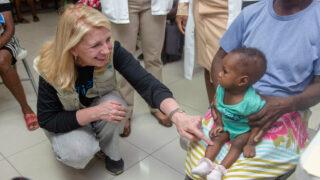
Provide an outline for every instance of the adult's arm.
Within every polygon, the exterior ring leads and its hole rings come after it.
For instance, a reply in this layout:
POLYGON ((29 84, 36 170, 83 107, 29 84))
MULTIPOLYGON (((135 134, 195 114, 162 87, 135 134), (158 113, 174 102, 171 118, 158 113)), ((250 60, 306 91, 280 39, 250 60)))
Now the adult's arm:
MULTIPOLYGON (((114 57, 113 55, 115 69, 127 80, 144 99, 152 108, 158 108, 168 116, 171 112, 179 107, 178 103, 173 98, 171 91, 163 84, 155 78, 142 67, 139 62, 135 60, 133 56, 127 51, 121 47, 120 43, 116 41, 114 45, 114 57)), ((201 139, 209 144, 213 143, 200 131, 201 123, 201 118, 198 116, 190 116, 185 113, 175 113, 171 120, 175 123, 179 133, 183 136, 191 140, 196 140, 201 139)))
MULTIPOLYGON (((13 36, 15 32, 15 28, 12 15, 10 10, 6 10, 6 11, 1 12, 3 16, 5 21, 5 25, 4 32, 1 34, 0 39, 0 48, 1 48, 9 42, 13 36)), ((1 7, 3 8, 7 7, 5 6, 6 7, 1 7)), ((0 5, 3 6, 3 4, 0 5)))
POLYGON ((76 118, 76 111, 65 111, 57 95, 57 93, 55 89, 40 76, 39 77, 39 88, 37 104, 37 112, 38 120, 40 127, 41 127, 51 132, 58 133, 62 133, 70 131, 79 128, 80 126, 76 118))
POLYGON ((63 133, 71 131, 89 123, 98 120, 103 120, 114 123, 119 123, 125 117, 126 113, 126 109, 120 105, 121 103, 113 101, 105 101, 98 105, 78 110, 72 111, 68 111, 64 110, 63 106, 58 98, 56 90, 48 83, 41 77, 39 77, 39 88, 37 108, 38 120, 41 127, 51 132, 58 133, 63 133))
POLYGON ((285 97, 263 96, 266 101, 266 105, 257 113, 253 115, 247 117, 249 120, 249 125, 262 127, 258 134, 255 138, 256 143, 269 128, 272 123, 274 122, 284 114, 290 112, 300 110, 304 110, 313 106, 320 102, 320 75, 316 75, 313 80, 311 84, 301 93, 297 95, 289 97, 285 97))

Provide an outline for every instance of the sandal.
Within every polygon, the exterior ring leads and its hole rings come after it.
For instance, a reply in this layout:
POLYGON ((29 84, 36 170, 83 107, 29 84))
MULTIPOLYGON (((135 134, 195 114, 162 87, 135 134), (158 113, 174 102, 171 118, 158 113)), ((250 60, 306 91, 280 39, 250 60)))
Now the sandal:
POLYGON ((39 17, 35 16, 33 16, 33 22, 39 22, 40 21, 39 17))
POLYGON ((124 127, 123 132, 124 133, 120 134, 120 137, 128 137, 130 135, 131 131, 131 127, 130 122, 131 118, 128 118, 125 123, 124 127))
POLYGON ((173 123, 171 122, 173 121, 169 120, 169 118, 161 112, 159 111, 155 112, 151 112, 152 115, 157 119, 160 124, 166 127, 171 127, 173 123), (159 115, 161 116, 165 116, 167 118, 160 118, 159 115))
POLYGON ((37 116, 36 114, 32 113, 28 114, 25 114, 24 117, 26 125, 28 130, 31 131, 38 129, 39 127, 37 116))
POLYGON ((18 23, 24 24, 31 23, 29 21, 23 18, 19 19, 18 18, 18 23))

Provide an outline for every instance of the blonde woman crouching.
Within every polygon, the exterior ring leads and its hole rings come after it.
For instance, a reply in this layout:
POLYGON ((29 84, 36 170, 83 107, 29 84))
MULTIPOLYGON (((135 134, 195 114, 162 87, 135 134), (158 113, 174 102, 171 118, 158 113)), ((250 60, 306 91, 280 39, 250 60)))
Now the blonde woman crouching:
POLYGON ((118 94, 115 76, 116 71, 123 75, 152 108, 158 108, 170 117, 177 127, 178 132, 190 140, 204 139, 207 143, 211 143, 200 130, 201 118, 197 116, 190 116, 183 112, 173 97, 169 89, 144 70, 131 54, 126 51, 117 41, 112 41, 109 22, 104 15, 92 8, 82 5, 69 5, 62 15, 58 25, 55 38, 50 42, 44 45, 40 53, 40 57, 35 60, 35 67, 39 73, 38 116, 40 126, 44 129, 51 143, 56 158, 63 163, 74 168, 84 168, 96 152, 101 151, 105 156, 106 169, 114 174, 120 174, 123 170, 124 164, 119 149, 119 135, 122 131, 124 121, 128 118, 126 104, 118 94))

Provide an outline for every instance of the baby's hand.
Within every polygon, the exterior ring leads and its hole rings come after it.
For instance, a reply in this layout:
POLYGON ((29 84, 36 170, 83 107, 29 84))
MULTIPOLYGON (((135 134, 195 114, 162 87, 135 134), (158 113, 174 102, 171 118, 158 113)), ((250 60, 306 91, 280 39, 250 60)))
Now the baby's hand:
POLYGON ((218 136, 219 134, 219 133, 223 132, 223 126, 221 125, 217 125, 211 129, 209 133, 209 134, 211 138, 215 136, 218 136))

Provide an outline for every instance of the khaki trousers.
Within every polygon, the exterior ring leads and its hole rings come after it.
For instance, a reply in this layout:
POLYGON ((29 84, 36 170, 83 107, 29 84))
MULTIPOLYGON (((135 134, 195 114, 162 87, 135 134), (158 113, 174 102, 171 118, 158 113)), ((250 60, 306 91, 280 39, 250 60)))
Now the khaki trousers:
POLYGON ((193 5, 194 5, 193 10, 195 26, 195 39, 196 57, 199 64, 210 72, 211 72, 211 67, 212 61, 215 55, 219 48, 219 41, 222 36, 226 30, 227 26, 228 16, 228 0, 194 0, 193 5))
MULTIPOLYGON (((136 48, 138 33, 141 40, 142 50, 144 57, 144 65, 146 70, 150 73, 156 78, 162 82, 162 69, 163 65, 161 59, 161 54, 165 33, 166 15, 151 15, 151 0, 128 0, 130 24, 119 24, 111 23, 111 33, 113 38, 121 43, 122 46, 131 53, 134 54, 136 48)), ((120 75, 119 80, 120 93, 123 98, 126 102, 128 106, 129 113, 129 117, 131 117, 133 108, 134 98, 134 90, 128 82, 120 75)), ((155 109, 151 109, 152 112, 156 111, 155 109)))

